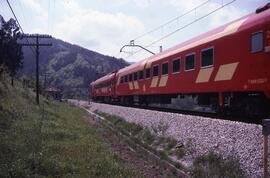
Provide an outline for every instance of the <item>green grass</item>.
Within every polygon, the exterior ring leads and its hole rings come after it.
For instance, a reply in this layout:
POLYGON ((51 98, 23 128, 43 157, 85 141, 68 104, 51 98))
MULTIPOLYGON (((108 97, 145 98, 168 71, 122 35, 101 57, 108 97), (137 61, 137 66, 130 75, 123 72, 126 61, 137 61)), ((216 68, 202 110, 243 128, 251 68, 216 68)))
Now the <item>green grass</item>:
POLYGON ((0 177, 93 177, 142 177, 130 168, 125 167, 120 157, 105 144, 98 128, 90 127, 86 120, 87 113, 79 108, 73 107, 63 103, 53 102, 42 99, 40 107, 35 105, 35 101, 34 94, 27 89, 23 89, 18 83, 13 89, 9 84, 0 81, 0 161, 0 177))
POLYGON ((169 151, 170 150, 174 148, 176 146, 177 142, 175 139, 171 138, 167 138, 166 141, 167 142, 166 145, 165 149, 169 151))
MULTIPOLYGON (((129 136, 135 143, 140 145, 142 146, 153 153, 159 156, 162 160, 167 160, 176 165, 183 170, 185 170, 185 169, 180 163, 170 160, 169 155, 173 154, 177 154, 177 150, 174 149, 177 143, 175 139, 168 137, 161 136, 157 136, 157 132, 159 132, 161 129, 164 133, 168 126, 162 123, 159 123, 157 131, 154 130, 153 129, 154 133, 153 133, 147 128, 134 123, 130 123, 124 120, 123 118, 98 111, 94 111, 98 114, 102 116, 112 123, 114 128, 118 129, 119 131, 127 136, 129 136)), ((185 150, 182 154, 181 158, 185 155, 185 150)), ((184 148, 180 149, 183 150, 184 148)))
POLYGON ((178 159, 183 158, 186 153, 185 154, 185 149, 183 148, 178 148, 175 152, 176 155, 178 159))
POLYGON ((122 118, 114 115, 110 115, 102 112, 96 112, 100 115, 108 119, 113 125, 116 128, 126 135, 131 137, 134 138, 135 141, 142 142, 146 143, 147 145, 151 145, 155 139, 155 136, 146 128, 144 128, 140 125, 134 123, 130 123, 126 121, 122 118))
POLYGON ((209 152, 208 154, 198 157, 194 160, 193 165, 191 172, 192 177, 197 178, 199 177, 202 178, 216 177, 217 178, 221 177, 232 178, 240 178, 245 177, 243 170, 240 168, 239 161, 235 159, 232 158, 224 159, 219 155, 213 152, 209 152))
POLYGON ((163 160, 167 160, 173 164, 177 167, 185 171, 189 170, 192 177, 197 178, 218 178, 222 177, 231 178, 240 178, 245 177, 245 173, 240 167, 239 160, 232 158, 224 159, 219 155, 213 152, 209 152, 208 154, 195 158, 192 168, 187 168, 183 166, 180 162, 175 162, 170 160, 170 156, 176 156, 180 160, 187 154, 191 155, 195 152, 192 139, 188 139, 186 143, 181 146, 176 148, 177 142, 174 138, 166 137, 164 135, 168 127, 165 123, 159 123, 157 127, 151 127, 154 133, 150 132, 150 130, 139 125, 134 123, 130 123, 126 121, 120 117, 96 111, 96 113, 104 117, 112 123, 115 128, 129 137, 138 144, 142 146, 158 156, 163 160), (159 132, 162 136, 157 136, 159 132))

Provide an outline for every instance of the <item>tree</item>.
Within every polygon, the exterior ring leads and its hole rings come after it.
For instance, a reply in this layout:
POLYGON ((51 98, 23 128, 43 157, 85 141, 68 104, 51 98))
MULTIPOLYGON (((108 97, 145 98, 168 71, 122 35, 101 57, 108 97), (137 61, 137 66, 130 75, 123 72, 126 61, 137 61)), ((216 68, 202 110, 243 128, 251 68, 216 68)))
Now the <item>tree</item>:
POLYGON ((23 56, 22 47, 21 45, 17 43, 17 40, 20 35, 19 28, 14 19, 10 19, 10 20, 6 22, 0 14, 0 65, 2 65, 6 66, 8 70, 11 77, 11 84, 13 85, 14 78, 19 68, 20 69, 21 68, 23 64, 22 59, 23 61, 23 56))

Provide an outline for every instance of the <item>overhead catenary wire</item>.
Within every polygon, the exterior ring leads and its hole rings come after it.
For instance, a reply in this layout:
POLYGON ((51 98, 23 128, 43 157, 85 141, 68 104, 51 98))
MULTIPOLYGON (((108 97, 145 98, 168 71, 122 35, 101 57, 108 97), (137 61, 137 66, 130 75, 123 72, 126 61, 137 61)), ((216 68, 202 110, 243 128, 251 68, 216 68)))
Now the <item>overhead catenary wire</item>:
MULTIPOLYGON (((173 31, 162 37, 157 40, 154 41, 147 45, 146 44, 146 48, 164 39, 165 39, 179 31, 193 24, 202 19, 207 17, 212 14, 229 5, 236 1, 237 0, 232 0, 228 2, 224 4, 223 5, 223 1, 221 6, 206 14, 198 18, 197 18, 189 23, 173 31)), ((141 51, 142 51, 141 49, 136 51, 135 52, 125 58, 128 58, 135 55, 136 54, 141 51)))
POLYGON ((140 39, 141 38, 160 29, 161 29, 166 26, 179 19, 189 14, 195 10, 203 6, 212 0, 208 0, 206 1, 205 1, 192 9, 186 12, 185 13, 178 16, 174 18, 159 26, 149 31, 138 36, 133 39, 134 40, 140 39))

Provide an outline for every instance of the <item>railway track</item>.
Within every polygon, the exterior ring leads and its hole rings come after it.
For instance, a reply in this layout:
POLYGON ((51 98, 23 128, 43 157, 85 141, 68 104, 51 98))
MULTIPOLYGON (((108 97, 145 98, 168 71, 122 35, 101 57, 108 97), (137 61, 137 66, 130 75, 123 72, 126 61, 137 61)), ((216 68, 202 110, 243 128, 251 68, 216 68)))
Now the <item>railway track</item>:
MULTIPOLYGON (((267 117, 265 118, 257 117, 259 118, 250 118, 243 116, 233 116, 217 113, 202 112, 196 111, 191 111, 175 109, 168 108, 164 108, 151 106, 147 106, 131 105, 129 106, 121 104, 111 103, 104 103, 107 104, 118 106, 117 105, 124 107, 128 107, 142 109, 150 110, 155 111, 170 113, 176 113, 185 115, 198 116, 215 119, 220 119, 224 120, 241 122, 245 123, 256 124, 262 124, 262 119, 267 119, 267 117)), ((270 116, 268 117, 269 119, 270 117, 270 116)), ((99 103, 98 101, 97 103, 99 103)))
POLYGON ((143 108, 122 106, 91 102, 91 103, 81 101, 76 105, 84 105, 89 110, 93 112, 98 111, 111 115, 115 115, 122 118, 128 122, 139 124, 150 129, 154 129, 162 127, 165 128, 163 132, 164 136, 169 136, 184 144, 190 141, 194 147, 195 152, 187 155, 183 159, 187 161, 187 164, 192 163, 192 158, 204 154, 210 150, 214 150, 225 157, 232 155, 240 160, 241 164, 243 170, 247 171, 249 177, 259 176, 261 175, 262 155, 262 145, 261 141, 262 135, 262 126, 259 124, 248 123, 232 121, 221 119, 216 119, 213 114, 210 118, 208 114, 196 116, 197 113, 191 113, 194 115, 187 115, 190 113, 188 112, 181 113, 180 111, 168 112, 172 110, 156 110, 156 108, 149 108, 145 109, 143 108))

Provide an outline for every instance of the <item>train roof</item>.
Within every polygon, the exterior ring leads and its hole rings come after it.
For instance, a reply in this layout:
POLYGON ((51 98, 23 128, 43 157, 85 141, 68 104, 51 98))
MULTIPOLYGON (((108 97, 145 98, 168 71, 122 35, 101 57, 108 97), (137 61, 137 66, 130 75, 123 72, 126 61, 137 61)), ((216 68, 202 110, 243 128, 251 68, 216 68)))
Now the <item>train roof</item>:
POLYGON ((118 73, 118 74, 121 73, 121 74, 124 73, 129 73, 137 71, 139 69, 143 69, 143 68, 146 63, 148 59, 144 59, 144 60, 134 63, 126 67, 119 70, 118 73))
POLYGON ((91 85, 95 85, 103 82, 108 80, 112 79, 115 74, 115 72, 111 72, 113 73, 110 73, 92 82, 91 85))
POLYGON ((163 52, 157 54, 145 59, 141 61, 119 70, 120 75, 122 76, 134 71, 134 72, 138 70, 138 68, 143 69, 144 65, 146 65, 146 68, 150 67, 152 63, 161 59, 174 55, 178 53, 206 43, 212 41, 216 40, 223 37, 240 31, 260 23, 266 20, 270 21, 270 9, 263 11, 259 13, 253 13, 236 20, 217 28, 191 39, 180 44, 163 51, 163 52))

